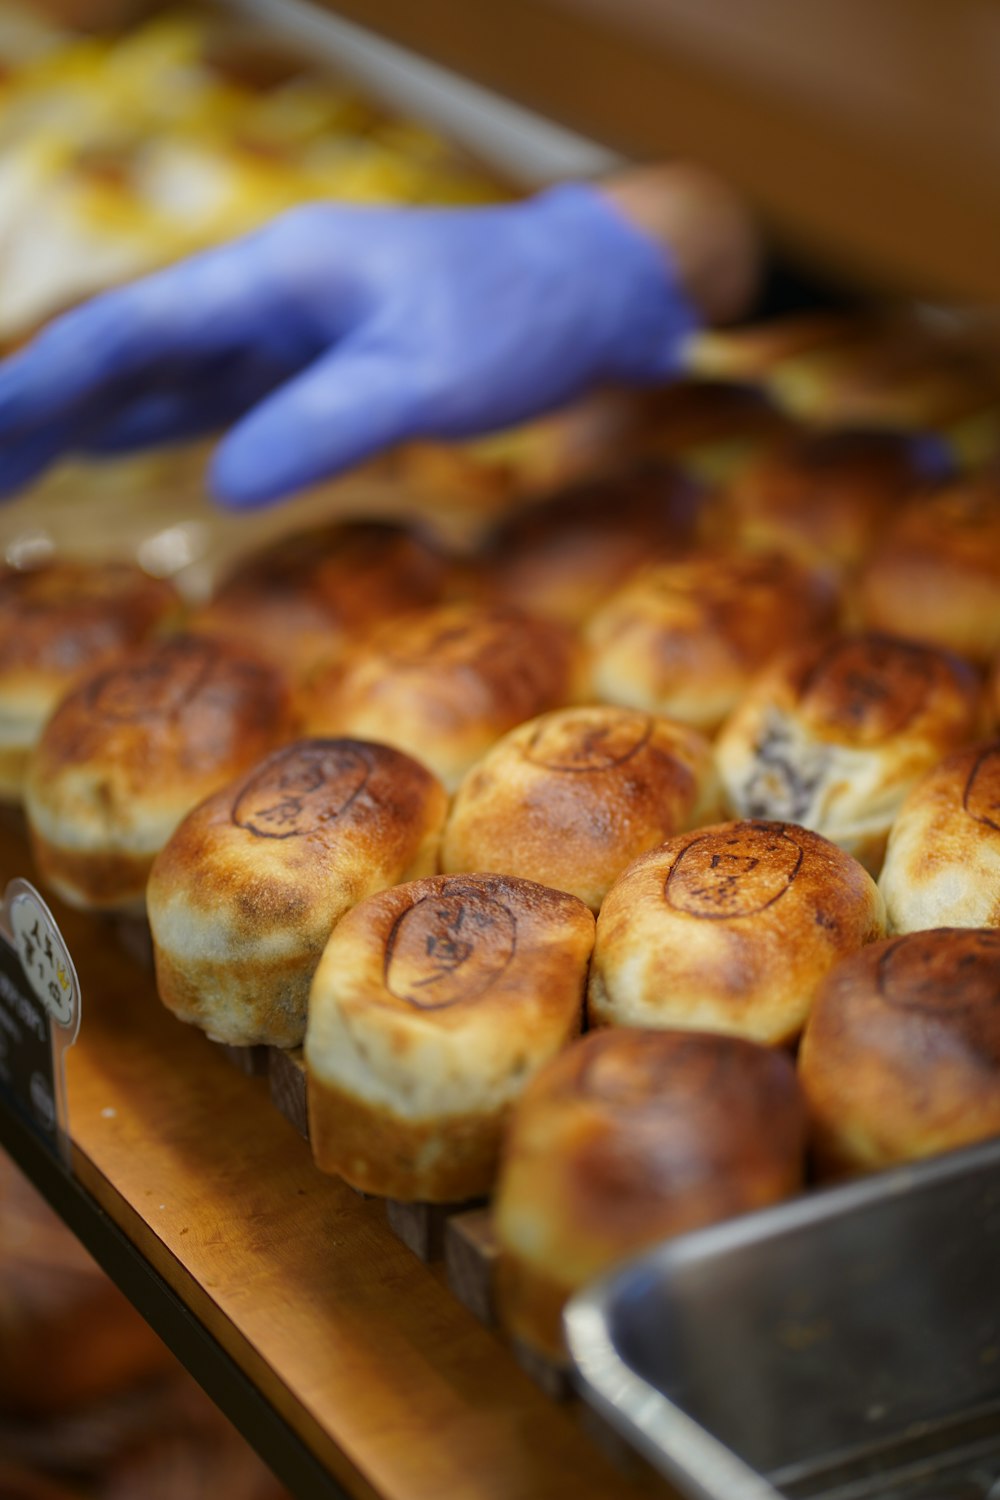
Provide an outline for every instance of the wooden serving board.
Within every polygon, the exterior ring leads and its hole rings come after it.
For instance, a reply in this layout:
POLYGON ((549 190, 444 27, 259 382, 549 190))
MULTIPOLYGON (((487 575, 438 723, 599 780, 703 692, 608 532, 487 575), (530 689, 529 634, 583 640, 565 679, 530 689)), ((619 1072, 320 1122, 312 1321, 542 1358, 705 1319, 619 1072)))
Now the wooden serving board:
MULTIPOLYGON (((391 1500, 514 1500, 662 1495, 665 1487, 652 1477, 626 1478, 582 1430, 572 1409, 549 1400, 518 1367, 512 1355, 449 1291, 443 1266, 422 1265, 391 1233, 381 1206, 315 1169, 306 1143, 270 1102, 266 1078, 241 1075, 200 1033, 179 1023, 158 1003, 150 974, 112 942, 100 925, 51 901, 80 973, 84 1017, 79 1040, 69 1056, 68 1092, 74 1168, 79 1180, 323 1464, 353 1495, 391 1500)), ((33 873, 26 845, 18 832, 5 830, 0 841, 2 880, 33 873)))

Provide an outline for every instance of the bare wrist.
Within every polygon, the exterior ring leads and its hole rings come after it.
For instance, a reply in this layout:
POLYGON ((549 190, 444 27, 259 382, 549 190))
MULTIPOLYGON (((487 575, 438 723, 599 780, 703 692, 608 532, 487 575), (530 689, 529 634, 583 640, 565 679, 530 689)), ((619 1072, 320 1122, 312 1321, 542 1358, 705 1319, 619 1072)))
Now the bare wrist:
POLYGON ((685 162, 671 165, 632 168, 600 185, 600 190, 632 224, 664 248, 680 283, 708 325, 732 320, 749 310, 759 279, 762 255, 759 236, 749 211, 734 190, 709 170, 685 162))

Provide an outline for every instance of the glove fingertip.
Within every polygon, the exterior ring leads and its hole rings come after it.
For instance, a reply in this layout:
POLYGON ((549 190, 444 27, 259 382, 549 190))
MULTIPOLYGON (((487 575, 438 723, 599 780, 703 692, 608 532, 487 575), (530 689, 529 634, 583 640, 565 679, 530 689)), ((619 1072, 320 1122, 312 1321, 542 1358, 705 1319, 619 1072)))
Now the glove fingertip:
POLYGON ((258 451, 258 444, 244 440, 239 434, 232 434, 218 445, 210 460, 207 478, 210 492, 218 504, 227 510, 242 511, 265 506, 282 497, 287 491, 287 487, 275 482, 272 467, 258 451))

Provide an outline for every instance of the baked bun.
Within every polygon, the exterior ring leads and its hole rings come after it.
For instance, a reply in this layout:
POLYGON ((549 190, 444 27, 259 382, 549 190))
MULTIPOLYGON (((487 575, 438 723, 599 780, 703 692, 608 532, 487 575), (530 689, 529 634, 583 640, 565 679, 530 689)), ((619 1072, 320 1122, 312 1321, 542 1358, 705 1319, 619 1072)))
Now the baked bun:
POLYGON ((872 627, 923 640, 987 664, 1000 650, 1000 481, 977 481, 953 486, 913 503, 899 515, 860 581, 860 605, 865 622, 872 627))
POLYGON ((341 651, 348 637, 384 619, 438 601, 444 585, 444 561, 410 530, 387 522, 357 521, 337 523, 289 536, 243 558, 221 585, 212 601, 193 616, 191 628, 200 632, 232 636, 300 674, 308 673, 316 663, 341 651))
POLYGON ((962 929, 936 929, 880 942, 842 962, 827 978, 811 1014, 800 1051, 800 1076, 811 1113, 818 1166, 826 1173, 864 1172, 927 1156, 1000 1134, 1000 932, 962 929))
POLYGON ((20 800, 28 755, 51 711, 73 683, 83 675, 100 668, 124 649, 139 644, 180 606, 173 586, 125 562, 100 564, 63 560, 21 571, 12 569, 0 573, 0 799, 20 800))
POLYGON ((927 468, 917 439, 896 433, 867 431, 841 431, 803 435, 772 447, 742 468, 709 506, 705 523, 706 538, 717 537, 753 548, 786 550, 808 562, 835 565, 848 571, 864 561, 896 505, 925 481, 927 468))
POLYGON ((591 1034, 561 1054, 534 1078, 515 1109, 506 1138, 494 1207, 494 1225, 500 1248, 498 1287, 501 1316, 512 1335, 557 1361, 564 1358, 560 1315, 567 1297, 620 1260, 663 1239, 783 1199, 802 1187, 806 1130, 805 1113, 790 1056, 739 1038, 690 1032, 619 1030, 591 1034))
POLYGON ((671 461, 699 481, 712 484, 725 480, 739 469, 751 455, 795 431, 793 422, 776 408, 767 395, 754 386, 702 379, 685 379, 672 382, 647 397, 648 429, 645 446, 648 453, 671 461))
POLYGON ((630 709, 595 706, 552 711, 511 731, 466 776, 455 799, 442 846, 443 871, 496 871, 532 880, 575 894, 596 912, 614 878, 633 858, 684 828, 711 820, 720 813, 719 793, 710 746, 695 730, 630 709))
POLYGON ((521 424, 471 439, 445 442, 409 442, 396 447, 378 461, 420 516, 431 518, 437 531, 447 530, 458 541, 481 532, 484 520, 487 524, 513 507, 549 494, 603 470, 631 449, 636 421, 634 392, 607 388, 579 397, 564 407, 521 424))
POLYGON ((941 339, 914 319, 898 318, 871 323, 866 331, 860 324, 857 337, 785 360, 769 374, 768 388, 783 407, 810 422, 831 427, 859 426, 897 431, 933 431, 943 434, 961 462, 980 462, 996 446, 996 382, 981 356, 953 339, 941 339))
POLYGON ((829 577, 780 554, 709 553, 651 566, 634 576, 592 619, 586 633, 592 652, 592 686, 598 699, 676 718, 709 733, 715 730, 737 702, 756 673, 791 640, 829 630, 836 622, 837 596, 829 577))
POLYGON ((891 829, 879 885, 885 900, 889 932, 903 933, 937 927, 1000 927, 1000 739, 959 752, 943 761, 910 791, 891 829))
POLYGON ((601 909, 588 990, 588 1018, 592 1026, 633 1026, 720 1031, 771 1044, 789 1043, 800 1033, 821 980, 836 961, 885 934, 883 903, 874 882, 858 862, 822 837, 794 825, 763 822, 728 822, 678 835, 634 862, 613 885, 601 909))
POLYGON ((810 310, 761 321, 701 330, 691 344, 687 362, 698 375, 710 381, 743 381, 759 387, 777 370, 790 361, 826 354, 833 349, 857 341, 870 331, 870 319, 836 310, 818 312, 810 310))
POLYGON ((690 537, 696 500, 693 486, 664 465, 651 464, 616 478, 583 485, 519 512, 498 527, 487 541, 479 571, 481 589, 492 599, 578 625, 639 566, 658 554, 673 555, 690 537))
POLYGON ((942 756, 975 738, 981 721, 981 689, 976 673, 956 656, 908 641, 869 632, 806 645, 785 656, 754 684, 717 739, 716 758, 733 810, 743 817, 775 818, 800 823, 827 836, 878 874, 890 826, 909 790, 942 756))
POLYGON ((292 735, 290 692, 282 674, 258 656, 231 643, 183 636, 128 652, 114 666, 79 683, 61 703, 44 729, 29 765, 25 800, 34 855, 42 878, 70 905, 93 909, 142 911, 145 887, 153 858, 191 807, 292 735))
POLYGON ((343 664, 314 678, 305 706, 305 723, 309 734, 342 733, 392 744, 425 762, 452 792, 471 765, 507 730, 542 711, 571 702, 579 695, 580 651, 571 633, 563 625, 502 607, 450 604, 389 621, 349 652, 343 664))
POLYGON ((196 1024, 215 1040, 234 1045, 297 1046, 304 1038, 309 985, 333 926, 350 907, 387 885, 433 873, 448 799, 441 784, 415 760, 389 747, 348 740, 304 740, 276 751, 242 780, 215 793, 186 816, 155 860, 146 892, 160 998, 181 1019, 196 1024))
POLYGON ((363 1190, 404 1200, 456 1201, 488 1192, 493 1180, 503 1121, 530 1076, 578 1033, 594 928, 592 913, 574 897, 517 879, 484 875, 424 879, 383 891, 348 912, 334 930, 319 965, 311 990, 305 1051, 309 1074, 310 1135, 316 1163, 363 1190))

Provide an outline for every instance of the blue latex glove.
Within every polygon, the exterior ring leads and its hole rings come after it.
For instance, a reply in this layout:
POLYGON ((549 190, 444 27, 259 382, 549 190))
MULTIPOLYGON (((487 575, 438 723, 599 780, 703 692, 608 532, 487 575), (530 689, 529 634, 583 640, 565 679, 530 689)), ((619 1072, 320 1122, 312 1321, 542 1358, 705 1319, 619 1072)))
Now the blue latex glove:
POLYGON ((20 487, 63 451, 107 452, 189 437, 235 422, 215 453, 210 482, 220 501, 236 506, 264 503, 361 460, 386 445, 412 437, 459 438, 506 426, 560 405, 597 382, 659 381, 677 369, 680 347, 697 323, 660 247, 631 225, 597 190, 569 184, 520 203, 468 210, 366 209, 316 203, 291 211, 257 233, 97 298, 58 319, 0 369, 0 493, 20 487))

